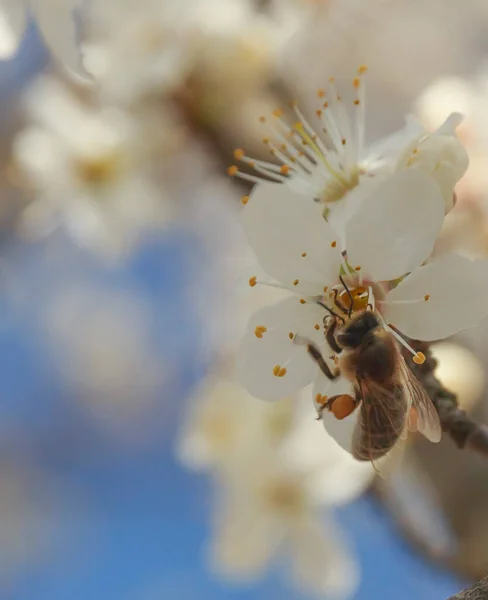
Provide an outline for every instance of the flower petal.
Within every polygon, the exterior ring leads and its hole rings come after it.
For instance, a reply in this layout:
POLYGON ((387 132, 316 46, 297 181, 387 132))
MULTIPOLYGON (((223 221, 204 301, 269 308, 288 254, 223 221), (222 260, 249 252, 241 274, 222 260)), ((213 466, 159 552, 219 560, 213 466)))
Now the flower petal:
POLYGON ((210 548, 210 558, 213 569, 220 574, 233 579, 242 580, 258 578, 268 565, 281 541, 283 531, 277 519, 270 517, 247 491, 241 489, 241 497, 232 491, 224 500, 224 506, 220 507, 216 516, 216 528, 210 548))
POLYGON ((308 198, 294 192, 284 185, 278 184, 259 184, 254 190, 248 203, 243 212, 243 222, 249 242, 264 270, 271 276, 287 286, 291 286, 298 278, 297 291, 311 295, 322 293, 324 285, 333 285, 337 279, 341 262, 340 246, 337 235, 322 217, 322 206, 314 203, 312 197, 308 198))
POLYGON ((346 233, 348 260, 353 267, 360 267, 366 276, 378 281, 395 279, 414 269, 430 255, 444 219, 444 203, 438 186, 430 177, 419 171, 410 170, 399 172, 385 180, 373 194, 363 202, 346 225, 346 233))
POLYGON ((444 338, 462 330, 476 326, 488 313, 488 260, 473 261, 460 255, 451 254, 443 256, 433 262, 419 268, 406 278, 388 295, 383 311, 384 317, 404 334, 414 339, 431 341, 444 338), (405 302, 411 300, 420 300, 410 304, 400 303, 396 304, 395 301, 405 302))
POLYGON ((407 115, 405 125, 401 130, 397 131, 390 135, 380 139, 369 147, 367 156, 363 163, 368 171, 375 170, 386 165, 391 165, 395 163, 400 155, 404 150, 406 146, 409 146, 414 139, 418 139, 425 134, 425 129, 420 123, 416 117, 412 115, 407 115))
POLYGON ((298 522, 294 523, 289 535, 292 564, 292 575, 298 589, 333 598, 346 598, 352 595, 358 584, 359 579, 356 565, 348 548, 334 524, 331 520, 325 519, 317 520, 311 516, 298 522))
POLYGON ((455 130, 462 120, 462 115, 453 112, 436 131, 412 142, 406 149, 399 161, 397 168, 418 169, 430 176, 439 184, 444 200, 446 213, 453 208, 453 202, 454 187, 467 170, 469 163, 469 158, 466 150, 456 136, 455 130))
MULTIPOLYGON (((323 425, 327 432, 335 441, 340 446, 349 453, 352 453, 352 446, 353 434, 356 422, 359 415, 359 406, 350 416, 340 420, 335 417, 329 410, 323 410, 320 412, 323 425)), ((343 377, 337 378, 339 379, 330 382, 320 371, 315 379, 313 389, 313 398, 317 409, 321 408, 316 402, 317 395, 330 397, 342 394, 346 394, 354 396, 354 390, 351 382, 343 377)))
POLYGON ((32 8, 37 24, 45 42, 55 57, 70 73, 74 74, 82 80, 90 81, 81 64, 81 54, 77 36, 77 29, 74 15, 74 11, 80 4, 80 0, 35 0, 32 4, 32 8))
POLYGON ((310 339, 318 345, 325 346, 322 324, 324 310, 314 303, 301 304, 299 297, 291 297, 256 312, 250 320, 248 330, 241 343, 237 359, 237 372, 240 383, 253 395, 266 400, 276 400, 281 399, 297 391, 312 381, 318 366, 308 354, 305 347, 294 342, 291 337, 297 334, 310 339), (276 376, 273 371, 278 366, 286 370, 285 376, 276 376), (258 332, 260 327, 266 328, 265 332, 258 332), (319 331, 314 326, 319 324, 319 331))
POLYGON ((0 60, 10 59, 17 50, 26 26, 27 14, 26 3, 22 0, 0 0, 0 60))

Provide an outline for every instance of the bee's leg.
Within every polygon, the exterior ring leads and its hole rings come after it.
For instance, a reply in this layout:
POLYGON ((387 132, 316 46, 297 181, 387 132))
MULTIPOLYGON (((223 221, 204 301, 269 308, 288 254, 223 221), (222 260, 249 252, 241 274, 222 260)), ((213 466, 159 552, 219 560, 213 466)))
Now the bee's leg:
POLYGON ((293 342, 300 344, 305 345, 309 354, 312 358, 318 365, 321 370, 328 379, 333 380, 337 379, 340 375, 340 371, 338 369, 333 372, 328 365, 322 355, 320 351, 310 340, 296 336, 293 342))
POLYGON ((343 302, 339 299, 338 295, 338 291, 339 290, 335 289, 333 290, 334 296, 334 303, 345 315, 350 316, 351 310, 346 307, 343 302))
POLYGON ((326 340, 332 350, 337 354, 341 353, 342 349, 337 343, 335 336, 335 332, 337 325, 337 320, 334 319, 326 331, 326 340))

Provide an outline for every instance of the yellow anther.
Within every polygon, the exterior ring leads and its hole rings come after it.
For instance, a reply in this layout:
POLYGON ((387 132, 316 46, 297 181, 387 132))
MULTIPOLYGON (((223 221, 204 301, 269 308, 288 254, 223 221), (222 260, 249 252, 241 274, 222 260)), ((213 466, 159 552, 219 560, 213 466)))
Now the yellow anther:
POLYGON ((243 149, 239 148, 234 150, 234 158, 237 160, 241 160, 245 157, 245 153, 243 149))
POLYGON ((294 286, 297 286, 299 283, 299 279, 295 279, 293 283, 294 286))
POLYGON ((426 294, 424 297, 424 301, 429 301, 430 297, 430 294, 426 294))
POLYGON ((241 198, 241 204, 245 206, 246 205, 248 204, 249 200, 249 195, 246 195, 241 198))
POLYGON ((328 290, 328 287, 326 286, 324 286, 323 290, 325 294, 328 290))
POLYGON ((257 326, 255 329, 255 336, 260 339, 262 339, 264 334, 265 333, 267 332, 267 328, 264 326, 257 326))
POLYGON ((287 175, 289 173, 290 169, 291 168, 287 165, 282 165, 280 169, 280 173, 284 175, 287 175))
POLYGON ((273 369, 273 374, 277 377, 283 377, 286 375, 287 371, 287 369, 278 365, 276 365, 273 369))
POLYGON ((260 116, 258 120, 259 120, 260 123, 265 123, 266 121, 266 117, 264 116, 260 116))
POLYGON ((288 335, 289 339, 292 340, 293 340, 295 336, 293 332, 290 332, 288 335))
POLYGON ((281 150, 286 151, 287 149, 287 145, 283 143, 281 146, 281 150))
POLYGON ((302 304, 306 304, 306 300, 302 298, 301 300, 300 298, 300 303, 302 304))
POLYGON ((234 177, 236 176, 239 170, 237 166, 233 165, 228 168, 227 172, 229 176, 234 177))
POLYGON ((318 332, 320 330, 320 326, 319 324, 315 324, 314 327, 318 332))
POLYGON ((339 95, 337 95, 336 98, 338 102, 341 102, 342 101, 342 97, 339 95))
POLYGON ((318 117, 320 118, 322 115, 322 110, 319 109, 317 110, 316 111, 317 118, 318 117))
POLYGON ((315 401, 318 405, 323 406, 326 404, 327 400, 328 399, 326 395, 322 395, 319 393, 317 393, 315 397, 315 401))
POLYGON ((355 271, 359 271, 358 272, 361 270, 361 266, 356 266, 355 269, 355 271))
POLYGON ((270 143, 270 139, 266 137, 264 138, 263 138, 262 142, 267 145, 270 143))
POLYGON ((355 77, 353 80, 353 85, 355 89, 358 89, 360 86, 361 81, 359 77, 355 77))
POLYGON ((323 108, 327 108, 329 107, 329 103, 326 101, 325 103, 324 101, 323 108))
POLYGON ((365 65, 360 65, 358 69, 357 70, 357 74, 361 76, 361 75, 365 74, 368 70, 368 67, 365 65))
POLYGON ((320 98, 322 98, 326 96, 326 93, 324 89, 319 89, 317 92, 317 96, 320 98))
POLYGON ((301 257, 306 257, 307 256, 307 252, 303 252, 301 255, 301 257))
POLYGON ((335 240, 331 242, 330 245, 333 249, 334 248, 337 246, 337 240, 336 242, 335 240))
POLYGON ((354 103, 357 107, 360 103, 360 100, 359 99, 355 99, 354 102, 354 103))
POLYGON ((281 109, 275 109, 272 113, 273 116, 277 118, 280 118, 283 114, 283 110, 281 109))
POLYGON ((335 78, 331 76, 331 78, 330 76, 328 80, 330 83, 334 83, 335 82, 335 78))
POLYGON ((421 352, 417 352, 413 358, 414 363, 420 365, 424 363, 426 359, 425 355, 421 352))
POLYGON ((417 154, 419 152, 418 148, 414 148, 412 151, 412 154, 417 154))
POLYGON ((250 278, 248 282, 251 288, 257 285, 257 278, 258 277, 254 276, 250 278))
POLYGON ((341 145, 346 145, 346 138, 342 138, 341 143, 343 144, 341 145))

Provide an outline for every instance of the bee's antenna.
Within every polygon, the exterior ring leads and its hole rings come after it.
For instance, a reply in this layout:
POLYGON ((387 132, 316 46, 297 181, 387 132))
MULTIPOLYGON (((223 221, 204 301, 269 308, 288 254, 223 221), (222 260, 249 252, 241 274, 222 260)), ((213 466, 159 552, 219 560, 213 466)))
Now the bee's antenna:
POLYGON ((330 308, 323 303, 319 301, 317 301, 317 305, 318 304, 327 310, 331 315, 337 319, 339 319, 344 325, 345 323, 345 319, 336 313, 330 308))
POLYGON ((350 318, 353 311, 354 305, 354 300, 350 291, 342 276, 340 274, 339 278, 350 300, 350 307, 348 313, 348 318, 350 318))

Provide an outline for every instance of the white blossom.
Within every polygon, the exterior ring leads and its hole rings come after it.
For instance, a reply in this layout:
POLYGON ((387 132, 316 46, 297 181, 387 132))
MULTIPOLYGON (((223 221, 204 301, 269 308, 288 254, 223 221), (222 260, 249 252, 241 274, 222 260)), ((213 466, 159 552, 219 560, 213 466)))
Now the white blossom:
POLYGON ((353 591, 357 582, 356 567, 327 509, 346 503, 360 495, 370 483, 374 473, 370 464, 356 462, 329 438, 315 419, 308 397, 297 397, 275 404, 265 403, 251 396, 230 380, 219 380, 200 398, 189 402, 187 419, 179 445, 179 457, 190 467, 209 471, 215 475, 217 493, 214 536, 210 546, 210 557, 213 567, 218 573, 237 580, 253 580, 261 576, 274 560, 285 553, 288 557, 294 584, 309 591, 336 594, 341 597, 353 591))
POLYGON ((352 82, 353 98, 350 103, 355 115, 350 115, 347 103, 339 90, 334 78, 330 78, 327 87, 317 92, 322 102, 316 113, 318 126, 311 125, 294 101, 292 108, 298 120, 291 127, 283 118, 283 110, 276 110, 271 118, 261 117, 261 121, 268 126, 268 134, 263 140, 270 152, 282 165, 248 157, 243 149, 236 149, 234 157, 255 170, 259 176, 242 171, 235 164, 229 168, 229 174, 260 185, 263 181, 272 181, 297 193, 326 205, 325 216, 340 210, 343 221, 351 213, 346 206, 356 207, 370 191, 385 178, 399 171, 416 169, 425 172, 441 187, 445 213, 453 207, 453 187, 467 169, 468 159, 465 149, 456 137, 455 130, 462 116, 454 112, 437 131, 430 133, 411 118, 404 129, 366 149, 364 141, 365 135, 365 106, 364 75, 367 67, 361 66, 352 82))
POLYGON ((93 107, 84 103, 58 81, 46 78, 36 83, 27 99, 28 111, 32 119, 31 125, 18 134, 14 144, 14 156, 37 192, 37 197, 25 213, 24 226, 30 235, 50 231, 59 223, 64 225, 77 242, 96 251, 112 253, 124 253, 133 244, 144 229, 153 227, 164 221, 166 211, 164 194, 157 188, 149 173, 151 153, 161 143, 159 129, 161 122, 151 123, 133 119, 129 114, 112 107, 93 107))
POLYGON ((191 65, 191 60, 195 50, 195 37, 197 32, 192 14, 194 2, 187 0, 180 2, 169 0, 164 2, 157 0, 96 0, 93 4, 90 14, 87 39, 84 45, 84 67, 96 80, 101 96, 120 103, 133 103, 141 98, 172 90, 179 85, 191 65))
POLYGON ((81 67, 81 56, 78 43, 74 11, 81 7, 82 0, 0 0, 0 60, 10 59, 17 50, 24 34, 29 17, 33 17, 46 44, 52 52, 55 58, 59 61, 70 71, 80 77, 85 78, 86 76, 81 67))
MULTIPOLYGON (((347 305, 345 282, 354 300, 354 309, 359 310, 371 305, 383 319, 386 328, 415 355, 402 336, 429 341, 444 338, 463 329, 476 326, 488 312, 488 307, 484 299, 488 291, 488 267, 486 261, 473 261, 457 255, 446 255, 427 263, 444 218, 444 203, 439 187, 425 174, 415 169, 397 173, 380 185, 361 204, 346 224, 344 248, 334 228, 320 217, 320 208, 313 203, 304 203, 301 196, 286 188, 262 184, 254 193, 243 211, 243 221, 249 241, 262 267, 282 287, 290 291, 290 297, 256 312, 250 321, 239 352, 238 367, 240 381, 253 395, 270 400, 279 399, 295 392, 311 382, 315 382, 314 396, 330 394, 329 386, 340 386, 349 383, 340 380, 331 384, 297 339, 305 338, 314 342, 327 359, 331 352, 324 339, 324 319, 330 315, 325 307, 336 308, 335 294, 347 305)), ((252 286, 258 283, 253 277, 249 282, 252 286)))
POLYGON ((287 559, 287 570, 295 586, 310 592, 330 594, 334 597, 347 597, 355 590, 358 577, 355 565, 347 551, 343 541, 332 520, 320 514, 308 489, 306 475, 292 470, 278 455, 274 456, 260 456, 253 462, 246 461, 236 467, 222 485, 220 500, 216 508, 216 535, 211 546, 213 566, 218 572, 235 579, 257 579, 277 556, 287 559))

